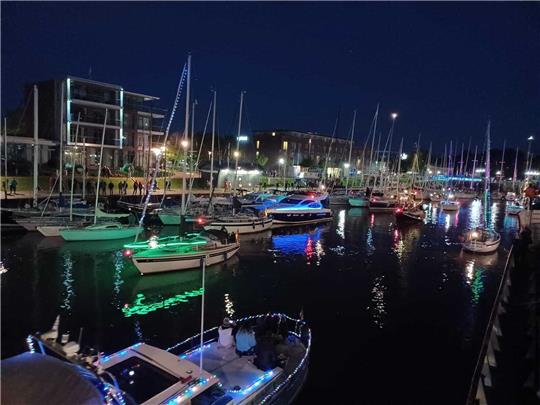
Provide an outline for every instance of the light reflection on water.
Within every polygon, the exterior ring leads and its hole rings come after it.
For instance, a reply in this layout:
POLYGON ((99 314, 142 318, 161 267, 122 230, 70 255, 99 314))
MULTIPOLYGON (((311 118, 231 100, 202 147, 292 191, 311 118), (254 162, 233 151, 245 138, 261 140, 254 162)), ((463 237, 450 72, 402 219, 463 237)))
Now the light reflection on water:
MULTIPOLYGON (((426 206, 426 222, 398 227, 392 214, 371 214, 363 208, 336 210, 333 224, 321 226, 275 230, 254 238, 242 238, 238 256, 222 265, 207 267, 206 306, 207 325, 214 326, 226 316, 233 317, 279 310, 296 316, 303 307, 306 319, 313 325, 315 345, 307 390, 311 381, 326 381, 326 363, 339 374, 335 378, 349 374, 341 369, 342 365, 329 360, 335 348, 335 334, 320 331, 337 331, 346 322, 356 323, 369 343, 360 342, 350 362, 365 362, 366 368, 378 364, 386 342, 398 340, 408 333, 421 341, 441 338, 427 326, 417 333, 402 329, 404 325, 423 325, 436 320, 432 330, 459 331, 459 338, 481 336, 489 305, 485 302, 493 298, 501 268, 507 256, 503 246, 496 255, 480 256, 462 254, 457 237, 467 228, 482 222, 482 203, 472 201, 462 205, 458 213, 443 213, 433 204, 426 206)), ((2 276, 3 312, 3 330, 15 323, 19 329, 4 346, 9 356, 17 351, 26 334, 49 327, 61 308, 72 331, 84 326, 89 345, 99 341, 101 350, 111 352, 139 340, 164 348, 197 332, 200 320, 200 272, 196 270, 141 277, 131 262, 122 257, 118 249, 125 242, 81 245, 46 240, 37 235, 25 235, 18 243, 6 242, 15 255, 1 258, 11 270, 2 276), (35 284, 35 292, 26 298, 11 292, 31 290, 35 284), (30 248, 34 249, 34 255, 23 254, 30 248), (38 263, 56 263, 46 268, 38 263)), ((492 205, 492 222, 502 233, 504 246, 508 246, 517 223, 516 217, 502 217, 499 203, 492 205)), ((437 342, 441 350, 453 350, 451 339, 437 342)), ((434 373, 445 373, 445 364, 435 365, 434 373)), ((174 226, 163 233, 178 232, 174 226)), ((367 392, 375 388, 361 386, 367 392)), ((380 403, 396 403, 382 399, 380 403)), ((335 401, 345 403, 345 397, 335 401)))

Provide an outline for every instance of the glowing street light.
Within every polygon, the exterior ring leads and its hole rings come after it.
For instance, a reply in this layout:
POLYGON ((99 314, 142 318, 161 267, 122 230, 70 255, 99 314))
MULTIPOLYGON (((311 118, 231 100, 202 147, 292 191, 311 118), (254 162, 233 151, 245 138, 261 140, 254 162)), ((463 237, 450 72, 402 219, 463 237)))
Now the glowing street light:
POLYGON ((155 147, 150 150, 156 155, 154 156, 159 157, 163 151, 162 148, 159 148, 155 147))
POLYGON ((398 116, 398 114, 396 113, 392 113, 391 116, 392 120, 395 120, 398 116))
POLYGON ((234 151, 233 155, 234 155, 235 158, 238 158, 240 155, 239 151, 234 151))
POLYGON ((406 160, 408 158, 408 154, 406 153, 402 153, 401 156, 401 160, 406 160))
POLYGON ((281 165, 283 165, 285 162, 283 158, 279 158, 278 164, 279 163, 281 165))
POLYGON ((344 168, 347 169, 351 166, 350 165, 349 163, 344 163, 344 168))
POLYGON ((189 142, 186 140, 182 140, 181 143, 181 145, 183 149, 187 149, 188 145, 189 147, 189 142))

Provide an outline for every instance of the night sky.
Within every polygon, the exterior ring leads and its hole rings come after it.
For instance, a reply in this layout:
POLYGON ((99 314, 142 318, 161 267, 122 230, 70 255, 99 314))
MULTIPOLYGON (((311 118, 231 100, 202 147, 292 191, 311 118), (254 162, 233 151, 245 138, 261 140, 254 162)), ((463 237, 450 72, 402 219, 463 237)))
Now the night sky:
MULTIPOLYGON (((218 112, 220 133, 234 133, 240 90, 247 90, 245 132, 258 129, 283 128, 326 133, 331 133, 337 113, 341 110, 340 136, 345 137, 352 120, 352 109, 358 108, 357 139, 364 141, 377 103, 381 102, 382 131, 388 131, 390 112, 399 112, 396 137, 403 137, 409 150, 420 131, 424 147, 431 140, 439 150, 450 140, 467 143, 470 136, 481 147, 487 119, 492 119, 492 139, 499 148, 505 138, 510 146, 526 147, 526 138, 532 134, 536 137, 535 150, 540 151, 540 3, 156 3, 2 3, 2 112, 20 105, 24 97, 22 89, 25 83, 70 75, 87 78, 91 67, 92 79, 121 85, 127 90, 159 96, 161 107, 171 108, 179 76, 189 51, 193 56, 193 89, 199 104, 197 127, 202 127, 213 85, 218 91, 218 112)), ((172 127, 182 128, 183 112, 172 127)))

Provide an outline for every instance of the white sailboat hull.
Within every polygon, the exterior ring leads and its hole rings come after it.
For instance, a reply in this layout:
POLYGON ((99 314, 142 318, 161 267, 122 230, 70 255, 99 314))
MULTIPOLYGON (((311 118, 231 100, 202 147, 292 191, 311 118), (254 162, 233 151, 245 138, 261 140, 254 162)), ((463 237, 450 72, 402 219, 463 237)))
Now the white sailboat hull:
POLYGON ((215 221, 204 227, 205 230, 222 230, 224 227, 228 234, 229 233, 248 234, 262 232, 267 230, 271 228, 273 221, 271 218, 263 218, 250 222, 243 221, 239 222, 225 222, 215 221))
POLYGON ((495 241, 483 242, 476 242, 474 241, 463 243, 463 249, 466 251, 476 253, 490 253, 495 252, 498 248, 500 244, 500 239, 495 241))
POLYGON ((143 228, 141 227, 131 227, 127 226, 120 229, 96 229, 82 228, 78 229, 74 228, 61 229, 59 232, 62 238, 67 241, 92 241, 115 240, 130 238, 142 232, 143 228))
POLYGON ((177 254, 173 253, 169 255, 159 257, 143 256, 139 254, 132 257, 132 261, 141 274, 147 274, 199 268, 201 264, 201 259, 206 257, 206 265, 214 265, 225 261, 235 255, 239 248, 239 244, 235 243, 210 251, 204 251, 185 254, 177 254))

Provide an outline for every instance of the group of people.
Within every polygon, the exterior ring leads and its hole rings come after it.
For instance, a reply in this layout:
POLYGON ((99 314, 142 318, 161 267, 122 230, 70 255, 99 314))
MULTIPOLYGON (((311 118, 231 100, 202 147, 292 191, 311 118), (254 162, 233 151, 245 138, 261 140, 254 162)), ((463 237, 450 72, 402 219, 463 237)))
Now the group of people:
POLYGON ((9 186, 9 195, 13 195, 17 194, 17 184, 18 184, 16 179, 12 179, 10 180, 5 180, 2 184, 2 188, 4 189, 5 197, 6 199, 8 195, 7 191, 9 186))
POLYGON ((271 370, 280 365, 280 356, 277 349, 279 345, 284 343, 288 337, 288 332, 285 323, 281 322, 279 317, 268 316, 259 320, 255 326, 247 322, 236 324, 228 318, 224 319, 222 324, 218 329, 218 347, 225 348, 230 348, 234 347, 238 356, 243 356, 256 355, 252 363, 263 371, 271 370))

